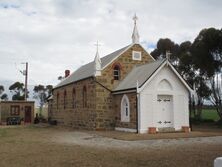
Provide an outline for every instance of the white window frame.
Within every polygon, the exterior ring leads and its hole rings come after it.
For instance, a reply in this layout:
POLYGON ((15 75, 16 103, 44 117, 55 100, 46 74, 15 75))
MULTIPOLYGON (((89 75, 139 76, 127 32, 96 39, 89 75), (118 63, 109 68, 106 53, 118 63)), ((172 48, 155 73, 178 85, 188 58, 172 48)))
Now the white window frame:
POLYGON ((132 58, 133 60, 137 60, 141 61, 142 59, 142 55, 140 51, 132 51, 132 58), (137 58, 133 55, 138 54, 141 56, 138 58, 137 58))
POLYGON ((127 95, 124 94, 121 101, 121 122, 130 122, 130 105, 129 100, 127 96, 127 95))

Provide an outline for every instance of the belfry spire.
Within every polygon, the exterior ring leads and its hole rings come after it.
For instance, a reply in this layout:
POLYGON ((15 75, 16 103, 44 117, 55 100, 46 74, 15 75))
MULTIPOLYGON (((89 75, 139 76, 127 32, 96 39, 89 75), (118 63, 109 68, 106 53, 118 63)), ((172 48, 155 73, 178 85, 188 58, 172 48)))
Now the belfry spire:
POLYGON ((99 56, 98 47, 99 47, 98 40, 96 44, 95 44, 97 48, 96 51, 96 53, 94 61, 94 65, 95 73, 94 72, 95 76, 100 76, 101 74, 101 60, 99 56))
POLYGON ((134 22, 134 27, 132 35, 132 42, 133 44, 138 43, 139 43, 139 34, 137 28, 137 24, 138 16, 137 18, 136 13, 133 18, 134 22))

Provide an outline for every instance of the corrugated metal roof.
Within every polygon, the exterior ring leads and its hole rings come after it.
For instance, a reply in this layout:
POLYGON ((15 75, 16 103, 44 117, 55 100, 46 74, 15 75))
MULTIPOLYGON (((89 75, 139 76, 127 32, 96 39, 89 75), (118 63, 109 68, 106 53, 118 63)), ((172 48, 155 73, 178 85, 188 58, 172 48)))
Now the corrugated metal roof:
MULTIPOLYGON (((94 61, 91 62, 87 64, 82 66, 74 72, 69 76, 63 80, 57 85, 53 88, 57 88, 71 83, 90 77, 93 76, 95 71, 94 68, 94 61)), ((124 47, 106 56, 101 58, 102 65, 102 69, 103 68, 113 60, 117 57, 129 47, 133 45, 128 45, 124 47)))
POLYGON ((137 81, 140 88, 152 75, 161 65, 166 59, 162 59, 164 60, 160 60, 149 63, 142 65, 137 66, 132 69, 132 70, 114 90, 114 91, 118 91, 132 89, 137 87, 137 81))

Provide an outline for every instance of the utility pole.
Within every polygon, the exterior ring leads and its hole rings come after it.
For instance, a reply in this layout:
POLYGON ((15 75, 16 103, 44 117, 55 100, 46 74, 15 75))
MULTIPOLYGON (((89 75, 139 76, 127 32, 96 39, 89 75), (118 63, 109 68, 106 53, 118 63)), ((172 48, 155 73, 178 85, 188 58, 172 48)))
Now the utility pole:
POLYGON ((28 91, 27 87, 28 81, 28 62, 25 62, 20 64, 25 64, 26 66, 25 70, 21 71, 20 69, 20 71, 25 77, 25 85, 24 96, 24 100, 27 101, 27 95, 28 91))
POLYGON ((27 92, 28 92, 27 88, 28 74, 28 62, 24 63, 26 64, 25 75, 25 101, 27 101, 27 92))

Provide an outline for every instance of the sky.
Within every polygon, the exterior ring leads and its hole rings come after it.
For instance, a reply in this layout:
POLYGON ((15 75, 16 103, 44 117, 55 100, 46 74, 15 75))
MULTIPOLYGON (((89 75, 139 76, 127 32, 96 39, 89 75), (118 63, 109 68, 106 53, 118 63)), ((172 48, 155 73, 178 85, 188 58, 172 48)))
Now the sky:
POLYGON ((28 83, 30 86, 41 84, 45 85, 49 84, 56 85, 59 81, 57 80, 58 76, 64 75, 64 71, 68 69, 72 72, 81 66, 93 60, 96 53, 96 41, 100 42, 99 51, 100 58, 131 43, 131 38, 133 27, 133 22, 132 17, 136 13, 138 17, 138 29, 140 36, 140 43, 150 52, 155 48, 157 41, 161 38, 169 38, 175 42, 180 43, 188 40, 193 41, 201 29, 206 28, 213 27, 222 29, 222 1, 218 0, 120 0, 0 0, 0 84, 11 84, 17 81, 24 82, 24 77, 20 71, 25 69, 24 61, 29 63, 29 78, 28 83))

